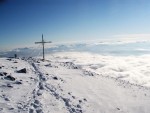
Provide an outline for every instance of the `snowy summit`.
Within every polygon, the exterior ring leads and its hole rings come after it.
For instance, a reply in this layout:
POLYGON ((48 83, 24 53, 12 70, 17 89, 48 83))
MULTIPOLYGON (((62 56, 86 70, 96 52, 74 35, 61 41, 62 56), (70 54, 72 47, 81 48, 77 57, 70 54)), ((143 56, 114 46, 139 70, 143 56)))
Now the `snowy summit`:
POLYGON ((95 73, 82 68, 78 65, 76 65, 71 61, 67 59, 62 59, 57 57, 49 58, 50 59, 44 62, 37 58, 20 59, 8 58, 0 58, 0 111, 2 113, 149 113, 150 109, 150 88, 135 84, 132 84, 124 80, 123 80, 109 76, 104 76, 100 74, 95 73))
POLYGON ((0 113, 150 113, 150 0, 0 0, 0 113))

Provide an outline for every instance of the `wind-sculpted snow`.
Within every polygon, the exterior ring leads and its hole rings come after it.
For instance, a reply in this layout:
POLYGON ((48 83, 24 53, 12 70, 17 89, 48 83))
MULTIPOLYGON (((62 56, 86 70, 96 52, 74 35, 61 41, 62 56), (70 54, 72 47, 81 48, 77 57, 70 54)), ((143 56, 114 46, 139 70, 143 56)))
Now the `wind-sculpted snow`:
MULTIPOLYGON (((115 78, 111 76, 107 76, 102 74, 98 74, 95 70, 101 67, 102 68, 109 64, 106 60, 113 63, 117 60, 119 66, 122 66, 122 68, 118 68, 113 66, 107 66, 109 70, 113 72, 120 73, 130 69, 125 65, 118 62, 122 60, 118 58, 113 60, 110 59, 114 57, 102 56, 98 56, 94 55, 95 58, 100 57, 103 62, 101 65, 99 59, 94 61, 88 53, 80 55, 80 63, 78 59, 71 60, 78 54, 74 52, 74 56, 68 53, 63 56, 60 54, 54 55, 58 56, 60 55, 64 58, 57 57, 50 57, 46 60, 44 62, 40 59, 34 58, 22 58, 18 59, 10 58, 0 58, 0 113, 149 113, 150 109, 150 88, 139 85, 133 84, 127 82, 123 79, 124 77, 119 76, 115 78), (85 58, 89 60, 88 64, 85 62, 85 58), (90 64, 96 61, 100 64, 90 64), (70 59, 65 55, 69 55, 71 59, 70 59), (84 56, 84 60, 82 59, 82 55, 84 56)), ((143 60, 137 64, 127 58, 133 66, 138 66, 143 60)))
MULTIPOLYGON (((57 53, 53 55, 56 56, 59 61, 61 60, 74 62, 78 67, 82 67, 84 69, 100 74, 104 76, 108 76, 116 78, 127 81, 128 82, 144 86, 146 86, 150 87, 150 57, 149 55, 137 56, 117 56, 103 55, 79 52, 60 52, 62 53, 57 53)), ((51 57, 50 55, 49 57, 51 57)))

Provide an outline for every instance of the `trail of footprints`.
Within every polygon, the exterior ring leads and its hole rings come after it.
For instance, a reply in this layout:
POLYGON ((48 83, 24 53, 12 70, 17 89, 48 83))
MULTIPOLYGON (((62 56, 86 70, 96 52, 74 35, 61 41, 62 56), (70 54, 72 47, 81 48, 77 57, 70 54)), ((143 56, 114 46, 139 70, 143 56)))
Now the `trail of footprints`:
MULTIPOLYGON (((33 68, 34 66, 35 71, 38 75, 39 76, 37 88, 33 91, 33 95, 31 105, 30 103, 31 107, 29 109, 29 113, 35 113, 33 112, 39 113, 43 113, 42 106, 42 105, 38 99, 38 96, 42 95, 42 91, 40 90, 45 90, 49 92, 49 94, 53 95, 56 99, 63 102, 67 109, 68 109, 69 113, 83 113, 82 106, 83 103, 87 101, 88 100, 84 99, 76 100, 76 97, 71 94, 73 93, 69 92, 68 93, 68 94, 62 94, 64 93, 62 88, 61 87, 59 83, 57 86, 55 86, 51 84, 46 83, 46 75, 39 71, 38 67, 39 66, 34 63, 32 63, 33 68), (75 100, 76 102, 76 104, 73 103, 72 100, 75 100), (71 97, 72 98, 68 98, 68 95, 71 97)), ((64 82, 62 78, 60 78, 56 77, 58 76, 52 75, 48 75, 49 78, 50 76, 52 80, 60 80, 63 84, 64 82)), ((53 66, 56 68, 58 68, 58 66, 53 66)), ((75 68, 73 68, 73 69, 77 69, 75 68)), ((72 65, 71 67, 72 69, 72 65)), ((51 68, 51 65, 50 66, 51 68)))

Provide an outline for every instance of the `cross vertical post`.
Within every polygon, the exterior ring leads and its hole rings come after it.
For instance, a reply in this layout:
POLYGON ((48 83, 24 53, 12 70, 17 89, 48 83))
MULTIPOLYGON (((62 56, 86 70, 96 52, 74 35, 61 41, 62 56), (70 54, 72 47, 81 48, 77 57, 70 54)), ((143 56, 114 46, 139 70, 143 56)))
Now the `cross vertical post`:
MULTIPOLYGON (((45 58, 45 56, 44 53, 45 55, 44 50, 44 43, 42 43, 43 47, 43 61, 45 58)), ((42 33, 42 42, 44 42, 43 35, 42 33)))
POLYGON ((44 41, 43 37, 43 33, 42 35, 42 41, 40 42, 35 42, 35 44, 42 44, 43 48, 43 62, 45 59, 45 51, 44 44, 47 43, 53 43, 50 41, 48 42, 44 41))

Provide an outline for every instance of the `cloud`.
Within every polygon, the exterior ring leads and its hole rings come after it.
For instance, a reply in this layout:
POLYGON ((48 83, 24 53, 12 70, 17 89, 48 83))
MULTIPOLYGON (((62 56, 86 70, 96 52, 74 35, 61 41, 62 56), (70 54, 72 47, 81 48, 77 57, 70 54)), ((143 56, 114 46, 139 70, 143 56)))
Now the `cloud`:
MULTIPOLYGON (((150 87, 150 55, 134 56, 119 56, 103 55, 84 52, 60 52, 53 54, 53 55, 59 59, 56 60, 65 61, 72 61, 77 65, 89 71, 98 73, 99 74, 104 76, 108 76, 116 78, 123 80, 128 81, 131 83, 137 84, 139 85, 146 86, 150 87)), ((53 58, 50 54, 47 58, 53 58)))

